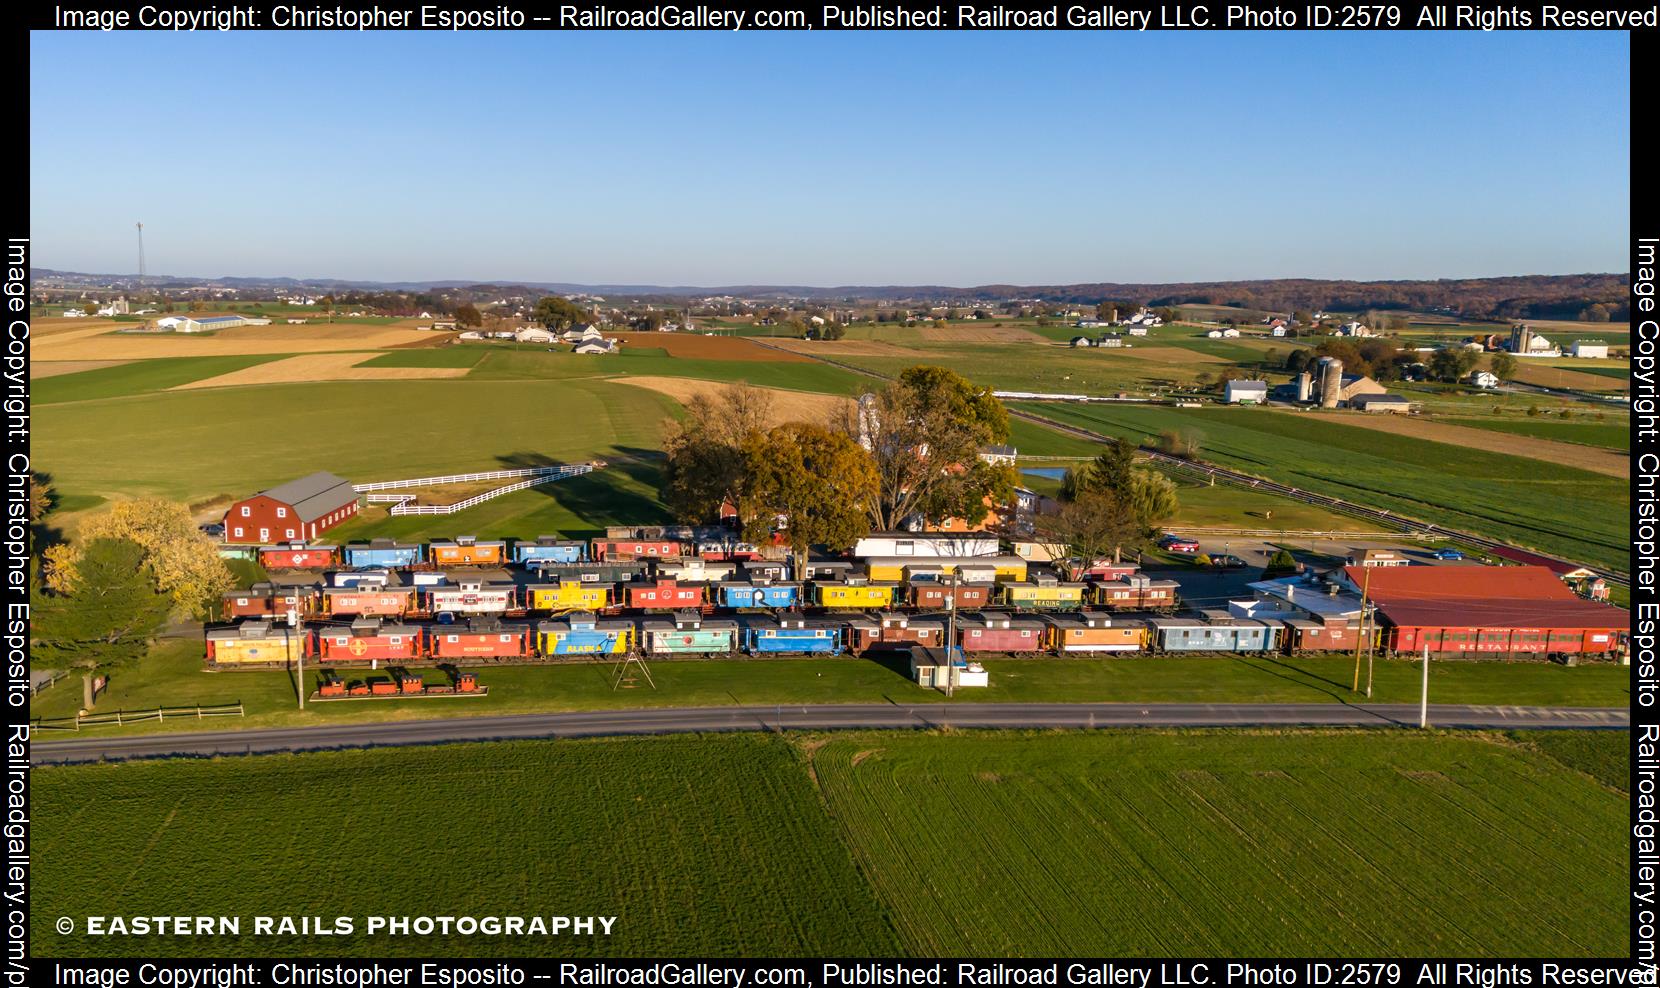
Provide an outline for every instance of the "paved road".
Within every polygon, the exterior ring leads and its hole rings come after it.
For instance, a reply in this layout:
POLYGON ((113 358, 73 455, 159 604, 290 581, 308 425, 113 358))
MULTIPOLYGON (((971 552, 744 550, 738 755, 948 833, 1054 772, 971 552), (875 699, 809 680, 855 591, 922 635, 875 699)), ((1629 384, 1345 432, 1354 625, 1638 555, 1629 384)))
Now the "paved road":
MULTIPOLYGON (((81 739, 32 744, 31 760, 34 765, 183 755, 202 756, 509 739, 716 732, 858 729, 1027 728, 1313 726, 1416 726, 1419 708, 1410 704, 1351 705, 1338 703, 1274 704, 962 704, 885 705, 881 704, 668 708, 456 718, 307 727, 81 739)), ((1430 711, 1431 724, 1443 728, 1629 728, 1627 708, 1543 708, 1500 706, 1434 705, 1430 711)))

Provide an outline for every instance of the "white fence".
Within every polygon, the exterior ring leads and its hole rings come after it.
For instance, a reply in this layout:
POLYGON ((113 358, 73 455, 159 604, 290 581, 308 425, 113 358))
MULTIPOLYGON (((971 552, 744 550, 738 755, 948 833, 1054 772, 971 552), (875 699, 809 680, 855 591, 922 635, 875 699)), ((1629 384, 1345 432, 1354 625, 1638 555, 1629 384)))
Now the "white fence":
MULTIPOLYGON (((446 515, 464 510, 486 501, 509 493, 591 472, 597 464, 586 463, 549 468, 537 468, 531 471, 506 471, 507 476, 522 476, 528 473, 537 474, 527 479, 487 491, 452 504, 440 505, 421 505, 408 503, 417 495, 409 494, 368 494, 367 501, 381 503, 394 503, 388 513, 395 516, 414 515, 446 515)), ((472 479, 491 479, 491 474, 467 475, 472 479)))
MULTIPOLYGON (((591 464, 537 467, 406 479, 352 485, 358 493, 393 489, 408 488, 552 474, 568 476, 571 471, 584 472, 592 468, 591 464)), ((370 497, 370 501, 383 500, 370 497)))

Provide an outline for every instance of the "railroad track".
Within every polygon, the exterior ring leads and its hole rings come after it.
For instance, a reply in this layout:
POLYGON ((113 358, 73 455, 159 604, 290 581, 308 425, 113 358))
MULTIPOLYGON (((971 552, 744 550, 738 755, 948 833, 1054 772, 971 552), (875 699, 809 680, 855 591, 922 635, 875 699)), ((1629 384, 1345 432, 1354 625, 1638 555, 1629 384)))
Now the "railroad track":
MULTIPOLYGON (((1149 459, 1245 488, 1263 491, 1325 509, 1379 523, 1399 532, 1442 539, 1468 550, 1523 552, 1565 565, 1593 569, 1612 584, 1629 587, 1629 575, 1624 572, 1584 564, 1499 540, 1414 519, 1391 512, 1300 489, 1231 469, 1142 447, 1142 453, 1149 459)), ((1010 408, 1009 415, 1057 431, 1097 442, 1106 442, 1112 437, 1040 415, 1010 408)), ((783 352, 804 356, 855 373, 880 380, 891 380, 888 376, 824 356, 774 346, 755 339, 755 343, 783 352)))

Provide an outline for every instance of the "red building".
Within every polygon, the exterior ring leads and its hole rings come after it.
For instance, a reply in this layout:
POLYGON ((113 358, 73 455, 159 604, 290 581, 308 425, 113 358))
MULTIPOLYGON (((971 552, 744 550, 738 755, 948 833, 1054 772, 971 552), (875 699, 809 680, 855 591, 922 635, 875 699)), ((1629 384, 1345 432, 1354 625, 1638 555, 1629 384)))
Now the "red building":
POLYGON ((318 473, 266 490, 233 504, 224 516, 224 539, 226 543, 263 545, 277 542, 309 540, 358 514, 358 495, 347 480, 326 472, 318 473))
POLYGON ((1413 654, 1427 647, 1433 654, 1595 654, 1617 652, 1631 625, 1628 611, 1578 597, 1549 569, 1542 566, 1488 567, 1448 566, 1414 566, 1364 569, 1352 566, 1344 570, 1347 581, 1357 588, 1364 586, 1379 619, 1381 648, 1413 654))
POLYGON ((367 621, 354 623, 349 627, 319 628, 315 634, 316 650, 320 660, 325 662, 382 661, 407 661, 419 659, 422 654, 422 635, 419 627, 367 621))

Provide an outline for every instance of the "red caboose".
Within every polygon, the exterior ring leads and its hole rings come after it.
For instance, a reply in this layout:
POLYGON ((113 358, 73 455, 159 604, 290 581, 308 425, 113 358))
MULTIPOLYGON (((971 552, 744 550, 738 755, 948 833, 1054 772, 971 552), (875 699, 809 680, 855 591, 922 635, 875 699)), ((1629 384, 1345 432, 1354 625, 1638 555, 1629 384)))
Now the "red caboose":
POLYGON ((528 657, 530 640, 526 625, 486 619, 475 619, 464 624, 432 626, 428 632, 428 655, 434 659, 503 659, 528 657))
POLYGON ((314 587, 282 586, 269 583, 258 583, 246 590, 223 593, 221 610, 224 620, 247 618, 284 618, 292 610, 302 615, 314 613, 318 590, 314 587))
POLYGON ((319 614, 330 617, 348 617, 371 616, 401 617, 414 611, 414 588, 361 585, 348 587, 328 587, 323 589, 319 614))
POLYGON ((954 588, 945 583, 917 582, 910 585, 911 600, 912 606, 920 610, 944 610, 948 609, 947 597, 954 597, 956 608, 960 610, 975 610, 990 604, 994 585, 985 583, 969 584, 959 584, 954 588))
POLYGON ((337 565, 340 557, 339 547, 332 545, 306 545, 297 543, 285 546, 265 546, 258 550, 260 564, 268 570, 323 570, 337 565))
POLYGON ((627 561, 652 558, 678 558, 683 555, 683 545, 678 539, 620 537, 595 537, 592 541, 592 559, 597 562, 614 561, 627 561))
POLYGON ((420 627, 396 624, 383 624, 377 621, 354 622, 349 628, 334 627, 317 629, 316 640, 320 661, 326 662, 413 661, 423 656, 423 637, 420 627))
POLYGON ((655 581, 624 585, 627 592, 627 605, 632 608, 649 611, 688 608, 701 608, 706 599, 706 589, 704 584, 682 584, 671 578, 660 578, 655 581))

